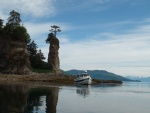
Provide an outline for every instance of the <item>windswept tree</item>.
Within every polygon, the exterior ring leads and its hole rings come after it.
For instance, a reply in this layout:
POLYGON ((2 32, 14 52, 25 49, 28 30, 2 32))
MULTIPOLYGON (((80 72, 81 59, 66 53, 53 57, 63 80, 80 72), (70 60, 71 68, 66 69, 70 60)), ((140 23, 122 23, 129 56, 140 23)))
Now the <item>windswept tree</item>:
POLYGON ((55 39, 56 37, 57 32, 61 32, 60 27, 55 25, 53 25, 52 27, 51 25, 51 30, 48 31, 52 31, 50 32, 54 33, 54 34, 55 39))

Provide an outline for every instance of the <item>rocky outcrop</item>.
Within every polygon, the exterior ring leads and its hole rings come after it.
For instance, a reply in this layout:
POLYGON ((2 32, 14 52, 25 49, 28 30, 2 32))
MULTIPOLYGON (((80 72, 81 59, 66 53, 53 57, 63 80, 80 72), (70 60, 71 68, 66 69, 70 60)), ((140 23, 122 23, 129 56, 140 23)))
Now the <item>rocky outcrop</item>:
POLYGON ((47 40, 50 44, 48 58, 48 63, 51 64, 52 70, 57 73, 60 73, 60 67, 59 54, 58 49, 59 51, 59 40, 58 39, 54 37, 52 33, 51 32, 48 36, 47 40))
POLYGON ((2 73, 13 74, 20 74, 18 75, 29 74, 31 71, 31 67, 28 55, 28 53, 27 49, 26 44, 25 42, 17 41, 7 40, 1 39, 0 42, 0 70, 2 73))

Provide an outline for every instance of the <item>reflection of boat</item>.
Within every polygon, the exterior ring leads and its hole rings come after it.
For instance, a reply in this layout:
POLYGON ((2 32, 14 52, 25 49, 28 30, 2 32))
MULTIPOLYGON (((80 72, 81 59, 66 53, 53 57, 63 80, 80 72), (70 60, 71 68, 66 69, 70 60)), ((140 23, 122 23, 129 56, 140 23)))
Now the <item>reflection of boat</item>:
POLYGON ((75 83, 80 84, 91 84, 92 82, 92 80, 90 76, 87 72, 88 71, 85 71, 79 75, 77 75, 76 79, 74 81, 75 83))
POLYGON ((77 91, 76 89, 77 94, 78 94, 85 97, 90 94, 90 92, 91 86, 89 85, 79 85, 81 86, 77 86, 77 91))

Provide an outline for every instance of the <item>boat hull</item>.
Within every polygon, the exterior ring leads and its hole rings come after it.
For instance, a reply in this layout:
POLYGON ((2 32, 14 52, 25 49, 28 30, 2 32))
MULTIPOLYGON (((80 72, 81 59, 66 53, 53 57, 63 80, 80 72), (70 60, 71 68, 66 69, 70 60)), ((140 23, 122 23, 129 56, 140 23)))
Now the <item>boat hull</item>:
POLYGON ((88 84, 87 85, 92 83, 92 82, 91 78, 77 78, 79 79, 75 79, 74 82, 78 84, 86 84, 84 85, 88 84))

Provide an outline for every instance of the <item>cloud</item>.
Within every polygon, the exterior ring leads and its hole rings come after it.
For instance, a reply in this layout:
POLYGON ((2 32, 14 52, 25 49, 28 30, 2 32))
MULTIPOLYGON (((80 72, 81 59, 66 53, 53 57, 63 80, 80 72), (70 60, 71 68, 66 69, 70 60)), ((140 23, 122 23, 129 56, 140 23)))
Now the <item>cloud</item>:
POLYGON ((150 67, 145 67, 139 66, 141 67, 111 67, 106 69, 109 70, 111 72, 117 72, 118 75, 122 75, 126 76, 130 75, 128 76, 150 76, 150 70, 149 69, 150 67))
POLYGON ((98 11, 102 11, 106 10, 110 8, 114 5, 122 4, 123 3, 127 1, 125 0, 120 0, 122 1, 118 0, 85 0, 87 1, 83 0, 82 3, 81 3, 77 5, 75 6, 77 6, 76 9, 83 9, 81 10, 85 9, 89 11, 95 11, 93 12, 98 11))
POLYGON ((53 0, 38 0, 34 2, 30 0, 10 0, 9 2, 5 0, 1 0, 1 6, 0 8, 1 14, 6 15, 7 13, 7 16, 9 12, 13 10, 15 10, 24 15, 32 17, 39 17, 48 16, 52 16, 56 14, 56 10, 53 4, 54 4, 53 0))
POLYGON ((116 65, 116 63, 136 62, 137 62, 142 59, 142 61, 146 60, 147 62, 149 59, 150 53, 148 52, 149 50, 148 46, 149 46, 148 42, 146 46, 146 40, 142 41, 140 40, 136 40, 136 42, 133 41, 129 39, 116 39, 116 41, 112 40, 107 41, 95 40, 89 40, 82 42, 73 43, 69 44, 65 44, 61 46, 62 50, 62 53, 64 50, 66 54, 63 53, 64 57, 62 58, 67 59, 71 59, 77 63, 79 60, 79 63, 87 63, 92 61, 93 62, 98 63, 103 63, 103 64, 108 62, 116 65), (87 57, 82 57, 85 56, 87 57), (147 49, 145 49, 146 47, 147 49), (66 57, 67 56, 69 57, 66 57))
POLYGON ((56 0, 55 4, 57 7, 57 9, 58 13, 64 11, 80 11, 78 10, 83 11, 83 10, 86 11, 99 11, 104 10, 110 8, 110 6, 108 7, 106 7, 117 0, 60 0, 62 1, 56 0))
POLYGON ((59 41, 62 43, 69 43, 70 42, 69 38, 66 38, 69 36, 65 35, 60 35, 56 36, 59 37, 59 41))
POLYGON ((97 35, 92 37, 98 37, 96 38, 91 38, 87 40, 81 40, 77 42, 69 42, 61 45, 60 52, 61 65, 61 69, 67 70, 72 69, 103 69, 123 75, 131 74, 134 75, 146 75, 150 74, 150 70, 149 69, 150 65, 149 60, 150 62, 150 46, 149 48, 150 42, 150 34, 148 30, 149 26, 149 25, 141 26, 138 27, 138 28, 128 31, 128 33, 122 34, 106 33, 101 35, 100 33, 97 35), (105 35, 110 38, 107 40, 101 40, 101 36, 105 36, 105 35))
POLYGON ((0 18, 3 20, 5 20, 9 17, 1 12, 0 13, 0 18))

